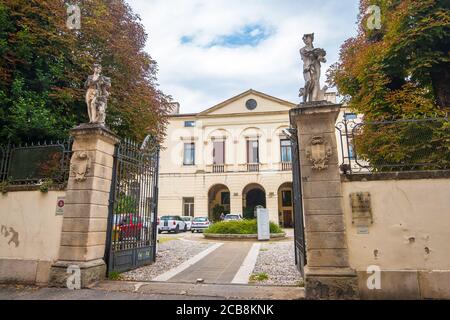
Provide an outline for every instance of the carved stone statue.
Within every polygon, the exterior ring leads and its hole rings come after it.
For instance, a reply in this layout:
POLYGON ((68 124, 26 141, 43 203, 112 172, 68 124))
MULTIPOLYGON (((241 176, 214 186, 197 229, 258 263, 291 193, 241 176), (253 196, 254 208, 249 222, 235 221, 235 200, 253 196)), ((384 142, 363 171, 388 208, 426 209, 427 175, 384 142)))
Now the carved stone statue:
POLYGON ((314 48, 313 44, 314 38, 314 33, 310 34, 304 34, 303 39, 305 46, 299 51, 304 64, 303 71, 305 82, 305 87, 300 89, 299 97, 303 97, 304 103, 309 102, 325 100, 325 93, 328 88, 325 86, 322 90, 320 87, 321 67, 321 63, 326 63, 326 50, 319 48, 314 48))
POLYGON ((111 79, 102 75, 102 68, 100 64, 94 64, 94 74, 89 76, 85 84, 85 89, 87 89, 86 96, 86 101, 90 123, 105 125, 107 104, 107 100, 110 94, 109 90, 111 86, 111 79))

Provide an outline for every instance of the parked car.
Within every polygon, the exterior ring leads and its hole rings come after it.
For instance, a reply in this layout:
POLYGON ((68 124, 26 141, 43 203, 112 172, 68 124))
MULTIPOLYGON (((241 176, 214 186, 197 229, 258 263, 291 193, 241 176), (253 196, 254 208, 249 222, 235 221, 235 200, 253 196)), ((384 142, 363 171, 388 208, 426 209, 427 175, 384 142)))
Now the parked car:
POLYGON ((195 217, 192 222, 191 231, 192 233, 197 232, 202 232, 206 229, 210 227, 211 223, 208 218, 204 217, 195 217))
POLYGON ((224 221, 236 221, 243 220, 242 216, 238 214, 227 214, 224 219, 224 221))
POLYGON ((193 217, 189 216, 183 216, 181 217, 186 223, 187 227, 187 231, 191 231, 192 221, 193 221, 193 217))
POLYGON ((148 232, 148 228, 147 224, 143 223, 141 217, 131 214, 125 215, 116 215, 115 217, 114 230, 115 234, 118 238, 119 242, 127 238, 134 238, 139 240, 148 232))
POLYGON ((187 232, 187 225, 185 221, 179 216, 163 216, 159 218, 158 227, 158 233, 160 233, 164 231, 178 233, 181 231, 187 232))

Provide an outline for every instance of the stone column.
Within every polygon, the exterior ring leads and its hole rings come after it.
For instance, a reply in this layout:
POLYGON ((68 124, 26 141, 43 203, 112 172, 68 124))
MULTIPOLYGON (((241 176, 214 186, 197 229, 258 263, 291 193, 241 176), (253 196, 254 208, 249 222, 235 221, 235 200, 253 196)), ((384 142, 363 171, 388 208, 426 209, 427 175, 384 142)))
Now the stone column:
POLYGON ((307 254, 307 265, 305 269, 305 286, 307 299, 350 299, 358 297, 358 288, 356 272, 350 268, 346 235, 337 145, 335 133, 335 125, 341 106, 324 102, 302 104, 292 112, 292 123, 297 127, 298 133, 305 225, 305 234, 307 254))
POLYGON ((230 195, 230 211, 231 213, 240 214, 242 215, 242 195, 239 193, 238 192, 236 196, 234 192, 231 192, 230 195))
POLYGON ((266 194, 266 207, 269 211, 269 217, 270 221, 275 222, 273 223, 279 224, 278 205, 278 197, 276 194, 272 195, 268 194, 266 194))
POLYGON ((70 166, 70 175, 66 195, 66 203, 62 229, 62 234, 58 260, 52 267, 50 275, 50 284, 56 286, 66 286, 67 278, 71 275, 66 272, 69 266, 79 266, 81 273, 81 286, 86 287, 95 282, 104 278, 106 274, 106 265, 104 260, 109 206, 115 147, 119 140, 111 131, 100 125, 83 124, 70 131, 74 141, 72 150, 73 154, 70 166))

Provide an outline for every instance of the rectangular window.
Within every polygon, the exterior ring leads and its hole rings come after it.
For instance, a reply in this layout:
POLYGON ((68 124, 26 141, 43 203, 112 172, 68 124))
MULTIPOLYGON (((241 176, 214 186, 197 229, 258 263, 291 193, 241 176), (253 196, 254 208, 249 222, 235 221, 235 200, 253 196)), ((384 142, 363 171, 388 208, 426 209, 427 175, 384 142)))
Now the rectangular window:
POLYGON ((357 119, 357 115, 354 113, 345 113, 344 115, 344 119, 347 120, 353 120, 357 119))
POLYGON ((259 162, 259 141, 257 140, 248 140, 247 143, 247 163, 252 164, 258 164, 259 162))
POLYGON ((213 164, 218 165, 220 165, 225 164, 225 142, 223 141, 215 141, 213 144, 213 164))
POLYGON ((186 165, 195 165, 195 143, 185 143, 184 146, 184 160, 183 164, 186 165))
POLYGON ((282 191, 282 206, 285 207, 291 207, 292 205, 292 192, 290 191, 282 191))
POLYGON ((195 127, 196 122, 194 121, 185 121, 184 123, 184 127, 195 127))
POLYGON ((221 195, 221 204, 224 205, 230 205, 230 192, 222 192, 221 195))
POLYGON ((190 197, 188 198, 183 198, 183 215, 185 216, 189 216, 194 217, 194 198, 190 197))
POLYGON ((288 139, 284 139, 282 140, 281 141, 281 162, 286 163, 291 163, 292 161, 292 150, 291 141, 288 139))

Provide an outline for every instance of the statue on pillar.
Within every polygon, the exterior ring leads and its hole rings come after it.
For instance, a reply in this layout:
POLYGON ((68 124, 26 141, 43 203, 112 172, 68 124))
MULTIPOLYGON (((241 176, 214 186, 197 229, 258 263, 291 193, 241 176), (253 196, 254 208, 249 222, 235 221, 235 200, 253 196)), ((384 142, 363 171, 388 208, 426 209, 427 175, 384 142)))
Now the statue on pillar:
POLYGON ((86 96, 86 101, 90 123, 95 124, 105 125, 107 104, 107 100, 110 94, 109 90, 111 86, 111 79, 102 75, 102 66, 99 64, 94 64, 94 74, 89 76, 85 84, 85 89, 87 89, 86 96))
POLYGON ((314 48, 313 41, 314 43, 314 33, 310 34, 305 34, 303 37, 303 41, 306 46, 300 49, 300 54, 304 64, 303 71, 305 83, 305 87, 300 89, 299 97, 303 97, 304 103, 325 100, 325 94, 327 89, 326 85, 322 90, 320 87, 321 67, 321 63, 326 63, 325 57, 327 53, 324 49, 318 48, 314 48))

